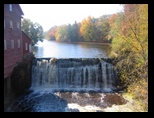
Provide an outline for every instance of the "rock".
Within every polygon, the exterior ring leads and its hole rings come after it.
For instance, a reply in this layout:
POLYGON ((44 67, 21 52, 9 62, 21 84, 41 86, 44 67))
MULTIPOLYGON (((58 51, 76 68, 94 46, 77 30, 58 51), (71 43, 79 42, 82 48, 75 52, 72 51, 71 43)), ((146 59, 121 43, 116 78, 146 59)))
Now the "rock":
POLYGON ((52 58, 48 61, 52 64, 54 64, 57 60, 57 58, 52 58))

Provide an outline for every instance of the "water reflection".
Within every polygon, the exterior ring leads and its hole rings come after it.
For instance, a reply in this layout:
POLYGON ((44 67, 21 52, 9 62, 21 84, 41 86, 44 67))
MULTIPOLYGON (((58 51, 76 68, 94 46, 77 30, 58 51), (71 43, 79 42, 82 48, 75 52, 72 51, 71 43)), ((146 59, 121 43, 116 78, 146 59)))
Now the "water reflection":
POLYGON ((34 51, 35 57, 40 58, 46 58, 50 57, 61 58, 99 58, 108 57, 108 55, 110 51, 110 47, 108 45, 104 44, 83 44, 67 43, 57 42, 53 41, 49 41, 45 39, 44 40, 43 42, 38 42, 34 47, 34 51))

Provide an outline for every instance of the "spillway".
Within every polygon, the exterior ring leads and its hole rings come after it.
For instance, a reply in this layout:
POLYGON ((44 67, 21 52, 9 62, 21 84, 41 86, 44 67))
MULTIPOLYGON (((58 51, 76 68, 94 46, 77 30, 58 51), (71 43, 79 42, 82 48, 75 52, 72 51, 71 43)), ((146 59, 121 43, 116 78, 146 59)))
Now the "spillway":
POLYGON ((33 61, 32 72, 32 84, 31 88, 36 90, 41 89, 50 89, 54 91, 74 91, 72 92, 78 91, 82 92, 83 91, 90 92, 88 91, 97 92, 110 92, 115 91, 118 85, 118 80, 116 72, 113 65, 105 60, 106 59, 94 58, 83 58, 85 59, 79 58, 59 59, 53 58, 49 59, 45 59, 41 58, 43 59, 36 59, 33 61))

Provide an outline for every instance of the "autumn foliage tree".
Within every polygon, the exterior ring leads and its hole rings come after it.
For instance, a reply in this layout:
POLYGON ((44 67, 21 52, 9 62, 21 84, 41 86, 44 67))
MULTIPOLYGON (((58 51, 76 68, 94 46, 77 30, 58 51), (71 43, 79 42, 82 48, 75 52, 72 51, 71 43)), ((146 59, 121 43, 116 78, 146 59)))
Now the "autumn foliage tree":
POLYGON ((132 92, 136 98, 140 96, 141 99, 144 99, 144 103, 146 100, 145 108, 147 109, 147 92, 148 86, 147 88, 148 76, 148 5, 146 4, 128 4, 124 5, 124 12, 119 13, 111 16, 110 19, 110 23, 111 29, 110 34, 113 38, 112 45, 112 51, 116 53, 118 56, 118 58, 116 58, 116 67, 118 68, 119 72, 120 78, 124 84, 126 86, 130 85, 139 86, 138 89, 128 86, 128 90, 132 92), (139 95, 137 94, 139 91, 145 93, 144 95, 139 95), (142 86, 144 81, 145 85, 146 86, 142 86))
POLYGON ((94 36, 93 38, 94 32, 94 22, 93 24, 92 19, 89 15, 87 19, 83 19, 81 23, 80 32, 81 34, 85 40, 86 41, 90 41, 94 40, 94 36))
POLYGON ((109 21, 108 19, 110 15, 104 15, 98 18, 96 18, 89 16, 86 18, 88 19, 83 19, 81 23, 80 31, 80 35, 83 36, 85 42, 86 41, 93 41, 102 42, 106 40, 106 41, 112 39, 109 37, 108 36, 110 29, 109 21))
POLYGON ((69 24, 65 25, 57 26, 52 27, 50 30, 45 33, 45 37, 50 40, 62 41, 71 42, 85 41, 89 41, 102 42, 106 40, 107 41, 111 39, 108 34, 109 34, 110 31, 109 18, 110 15, 103 15, 102 17, 96 18, 89 16, 78 23, 75 20, 74 24, 69 24))
POLYGON ((55 36, 56 32, 57 26, 53 26, 55 27, 49 28, 51 29, 47 32, 46 37, 48 40, 56 40, 55 36))

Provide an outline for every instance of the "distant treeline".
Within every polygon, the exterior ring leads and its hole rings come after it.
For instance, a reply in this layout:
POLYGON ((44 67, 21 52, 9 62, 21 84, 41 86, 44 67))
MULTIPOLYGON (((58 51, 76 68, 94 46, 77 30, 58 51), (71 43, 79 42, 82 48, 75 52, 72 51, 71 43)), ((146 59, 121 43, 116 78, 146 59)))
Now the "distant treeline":
POLYGON ((110 19, 111 15, 103 15, 102 17, 96 18, 89 16, 86 18, 82 20, 83 21, 78 23, 75 21, 72 25, 70 24, 58 26, 55 26, 51 28, 46 32, 44 34, 45 38, 49 40, 63 41, 68 42, 88 41, 93 42, 104 42, 106 43, 111 42, 112 38, 109 34, 110 32, 110 19))

